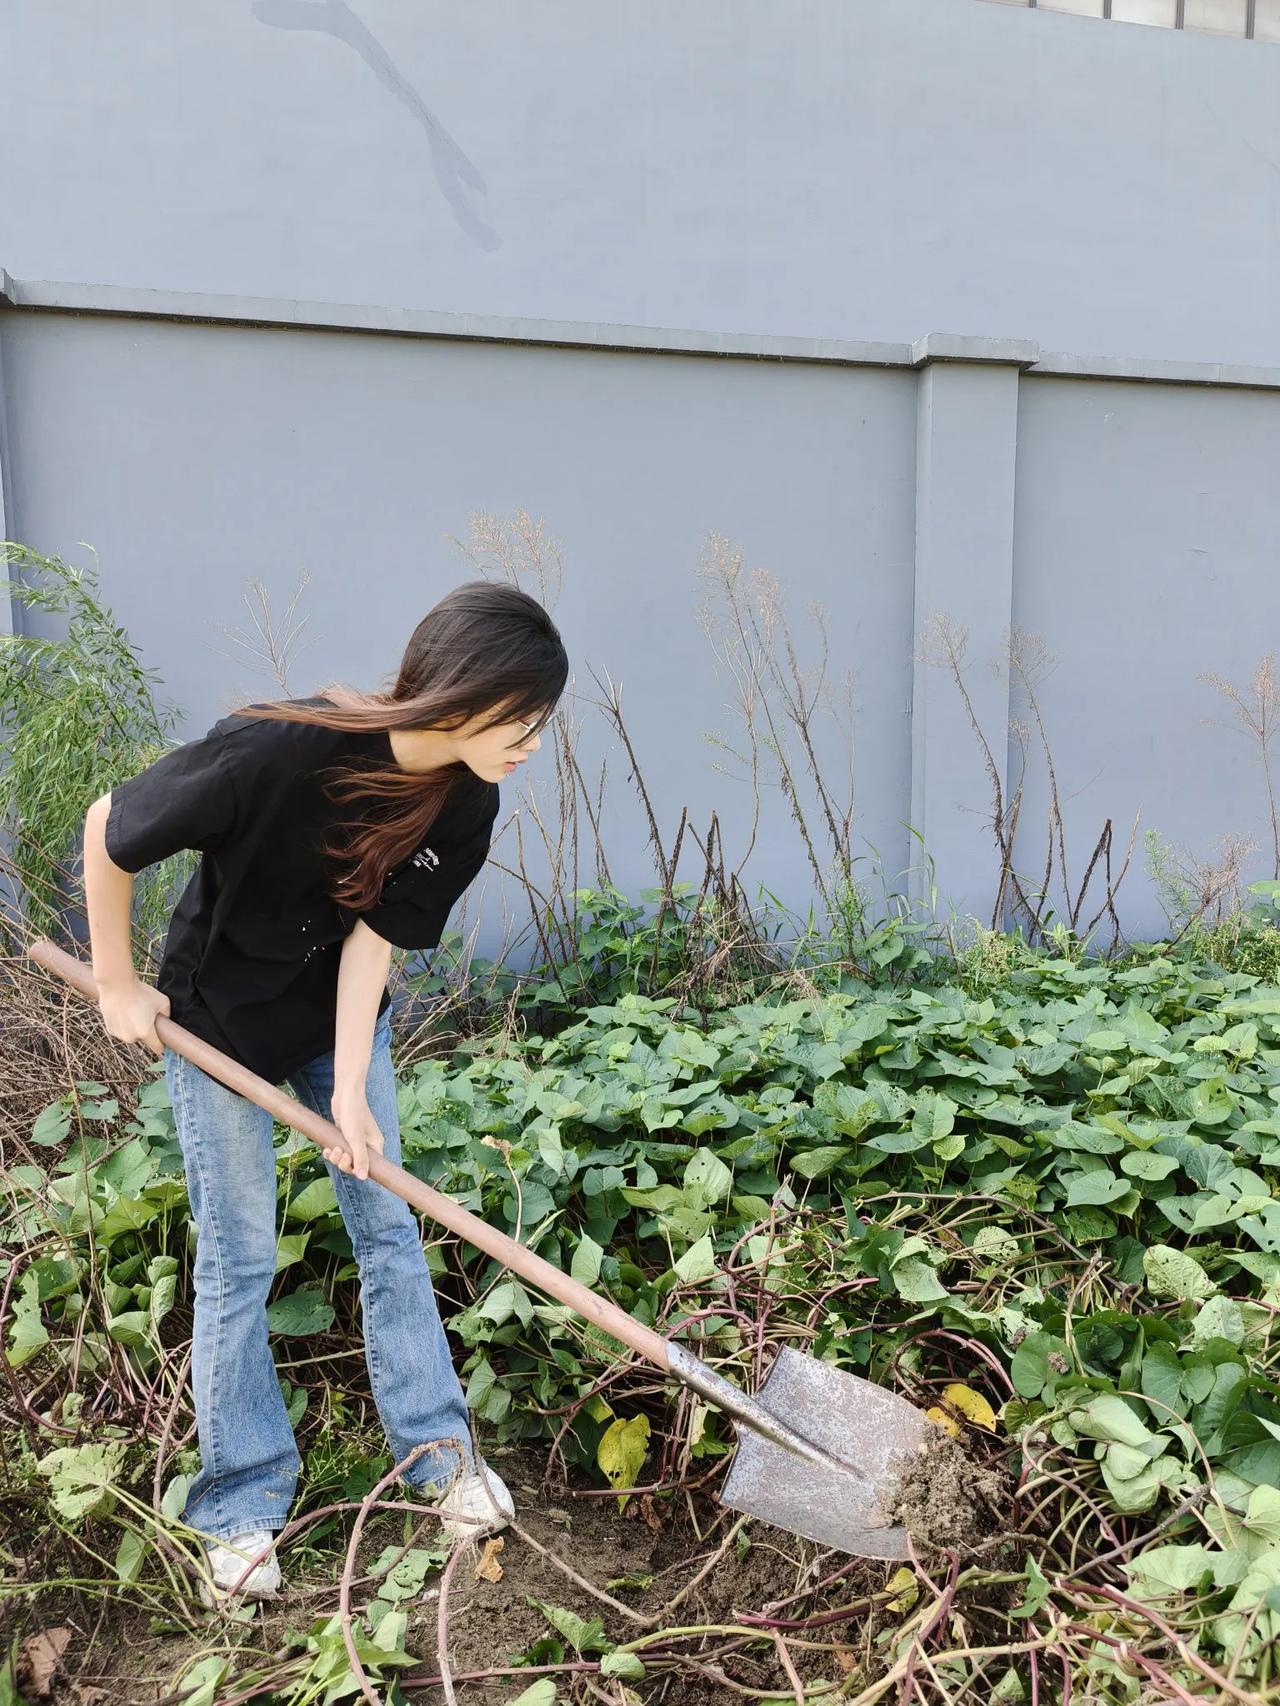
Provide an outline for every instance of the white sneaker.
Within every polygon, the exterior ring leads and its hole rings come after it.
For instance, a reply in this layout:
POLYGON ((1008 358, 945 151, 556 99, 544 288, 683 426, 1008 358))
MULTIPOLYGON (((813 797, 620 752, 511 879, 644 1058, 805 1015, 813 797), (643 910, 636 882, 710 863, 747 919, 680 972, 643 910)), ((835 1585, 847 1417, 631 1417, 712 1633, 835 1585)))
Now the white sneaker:
POLYGON ((482 1457, 477 1457, 475 1467, 466 1469, 453 1483, 439 1500, 439 1508, 446 1513, 441 1520, 441 1528, 457 1539, 492 1533, 506 1526, 515 1517, 514 1504, 509 1489, 482 1457))
MULTIPOLYGON (((209 1609, 226 1600, 232 1587, 243 1574, 252 1560, 271 1546, 275 1536, 269 1531, 256 1530, 240 1533, 207 1548, 207 1555, 213 1577, 213 1586, 202 1576, 198 1585, 201 1600, 209 1609)), ((247 1572, 234 1597, 255 1600, 274 1597, 281 1587, 281 1573, 277 1554, 273 1551, 247 1572)))

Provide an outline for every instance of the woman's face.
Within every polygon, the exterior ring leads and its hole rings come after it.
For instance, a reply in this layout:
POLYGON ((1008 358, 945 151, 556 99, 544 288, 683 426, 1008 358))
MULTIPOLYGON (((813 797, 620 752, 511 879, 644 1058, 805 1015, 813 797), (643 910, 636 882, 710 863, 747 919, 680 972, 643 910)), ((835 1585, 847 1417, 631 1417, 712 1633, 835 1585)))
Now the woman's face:
POLYGON ((522 719, 510 716, 486 729, 479 728, 480 716, 453 734, 458 757, 475 773, 490 780, 498 780, 511 775, 541 747, 541 733, 533 730, 545 726, 545 718, 522 719))

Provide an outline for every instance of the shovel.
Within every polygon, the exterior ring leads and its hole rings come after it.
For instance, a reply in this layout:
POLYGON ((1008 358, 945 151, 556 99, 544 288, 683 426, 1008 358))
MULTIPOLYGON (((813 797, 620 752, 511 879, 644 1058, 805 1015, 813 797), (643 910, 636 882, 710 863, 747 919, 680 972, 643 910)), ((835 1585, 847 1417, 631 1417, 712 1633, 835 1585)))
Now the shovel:
MULTIPOLYGON (((740 1425, 737 1449, 720 1497, 730 1508, 855 1556, 894 1560, 907 1557, 907 1531, 889 1520, 881 1504, 897 1480, 897 1467, 922 1448, 925 1418, 908 1400, 786 1345, 777 1353, 755 1397, 748 1394, 711 1369, 684 1346, 667 1339, 496 1228, 377 1153, 369 1153, 368 1176, 684 1384, 740 1425)), ((160 1016, 155 1027, 160 1042, 322 1147, 348 1146, 336 1126, 173 1021, 160 1016)), ((29 948, 29 957, 96 1002, 97 992, 90 967, 43 938, 29 948)))

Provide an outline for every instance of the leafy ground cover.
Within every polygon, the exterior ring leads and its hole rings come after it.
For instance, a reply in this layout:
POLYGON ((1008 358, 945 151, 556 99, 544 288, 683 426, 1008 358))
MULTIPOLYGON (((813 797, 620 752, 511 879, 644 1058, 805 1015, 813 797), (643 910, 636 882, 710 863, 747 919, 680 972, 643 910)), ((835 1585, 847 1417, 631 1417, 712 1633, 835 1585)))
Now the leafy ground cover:
POLYGON ((194 1545, 175 1517, 196 1458, 183 1381, 190 1334, 189 1221, 172 1120, 154 1073, 136 1089, 80 1080, 40 1113, 11 1165, 0 1309, 8 1387, 3 1438, 5 1608, 14 1665, 41 1629, 82 1629, 54 1669, 20 1668, 28 1698, 297 1702, 360 1697, 355 1652, 372 1699, 577 1700, 1259 1700, 1280 1695, 1280 1409, 1275 1378, 1280 1280, 1280 986, 1151 947, 1112 964, 1023 955, 1001 980, 782 991, 705 1012, 632 993, 582 1010, 552 1036, 476 1038, 403 1067, 399 1102, 406 1165, 750 1387, 785 1342, 904 1391, 956 1441, 904 1502, 915 1554, 904 1570, 862 1564, 736 1516, 713 1501, 733 1438, 718 1415, 469 1247, 426 1226, 426 1251, 484 1449, 524 1491, 521 1525, 485 1560, 449 1556, 420 1512, 397 1511, 362 1368, 354 1261, 321 1160, 308 1141, 279 1132, 280 1239, 269 1321, 306 1468, 284 1559, 292 1596, 273 1614, 214 1623, 192 1603, 181 1564, 194 1545), (94 1621, 129 1634, 130 1669, 81 1658, 94 1621))

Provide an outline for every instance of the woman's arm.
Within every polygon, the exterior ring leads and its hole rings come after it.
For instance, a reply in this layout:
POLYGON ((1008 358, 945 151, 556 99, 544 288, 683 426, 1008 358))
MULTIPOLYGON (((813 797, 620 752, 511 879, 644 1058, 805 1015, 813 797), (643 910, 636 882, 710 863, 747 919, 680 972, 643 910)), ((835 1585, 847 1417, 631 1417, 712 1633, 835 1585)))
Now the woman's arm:
POLYGON ((383 1137, 368 1108, 365 1087, 379 1002, 388 976, 392 947, 359 919, 341 947, 337 992, 332 1109, 334 1119, 351 1148, 351 1156, 337 1148, 323 1150, 327 1159, 342 1170, 367 1178, 369 1148, 382 1153, 383 1137))
POLYGON ((93 803, 86 815, 84 835, 84 882, 94 976, 98 987, 100 1011, 108 1034, 124 1042, 142 1042, 158 1054, 164 1050, 155 1031, 156 1016, 169 1016, 169 998, 138 978, 132 962, 131 929, 133 875, 117 866, 105 851, 105 826, 111 803, 110 792, 93 803))

